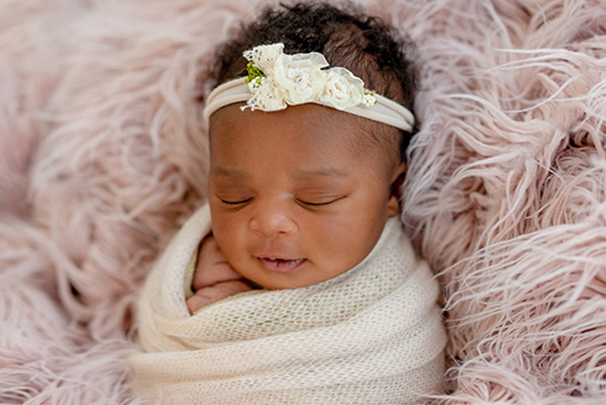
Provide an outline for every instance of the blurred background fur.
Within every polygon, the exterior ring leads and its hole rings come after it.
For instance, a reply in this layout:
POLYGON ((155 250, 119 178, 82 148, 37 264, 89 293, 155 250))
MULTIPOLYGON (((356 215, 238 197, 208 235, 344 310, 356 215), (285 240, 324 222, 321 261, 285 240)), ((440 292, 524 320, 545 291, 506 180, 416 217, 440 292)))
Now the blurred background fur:
MULTIPOLYGON (((421 254, 429 261, 443 286, 445 317, 450 337, 448 352, 450 387, 444 395, 427 401, 446 404, 605 404, 606 398, 606 2, 591 0, 371 0, 358 3, 411 35, 418 45, 423 77, 415 111, 422 127, 411 145, 402 219, 421 254)), ((151 264, 189 214, 204 201, 207 169, 206 131, 199 101, 207 93, 206 69, 215 48, 242 19, 250 19, 263 4, 244 0, 107 0, 5 0, 0 5, 0 404, 116 404, 140 402, 130 394, 125 354, 130 348, 139 289, 151 264)))

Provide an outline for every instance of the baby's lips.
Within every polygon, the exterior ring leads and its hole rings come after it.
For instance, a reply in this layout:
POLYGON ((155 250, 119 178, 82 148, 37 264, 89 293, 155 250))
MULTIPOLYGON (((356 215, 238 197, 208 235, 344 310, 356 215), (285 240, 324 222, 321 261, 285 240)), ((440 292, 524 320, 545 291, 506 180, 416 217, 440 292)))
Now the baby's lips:
POLYGON ((291 272, 296 270, 304 263, 306 259, 301 258, 297 259, 286 259, 267 257, 259 257, 258 259, 263 268, 267 270, 285 273, 291 272))

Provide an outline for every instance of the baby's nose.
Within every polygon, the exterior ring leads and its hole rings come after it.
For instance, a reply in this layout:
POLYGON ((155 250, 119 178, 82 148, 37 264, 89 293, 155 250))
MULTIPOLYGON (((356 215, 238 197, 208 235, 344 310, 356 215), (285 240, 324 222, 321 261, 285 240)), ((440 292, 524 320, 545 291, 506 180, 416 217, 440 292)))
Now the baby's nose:
POLYGON ((290 235, 297 231, 297 226, 294 220, 290 218, 285 209, 278 203, 272 204, 259 204, 249 223, 249 227, 254 233, 269 237, 281 234, 286 235, 290 235))

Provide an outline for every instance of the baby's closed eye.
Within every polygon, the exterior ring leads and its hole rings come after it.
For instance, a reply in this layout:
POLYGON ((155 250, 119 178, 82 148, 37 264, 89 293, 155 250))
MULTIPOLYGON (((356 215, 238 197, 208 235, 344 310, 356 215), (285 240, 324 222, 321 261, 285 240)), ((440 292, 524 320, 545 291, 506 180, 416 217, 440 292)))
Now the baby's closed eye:
POLYGON ((344 187, 331 186, 327 187, 322 187, 303 187, 296 191, 294 195, 294 198, 297 203, 307 206, 319 206, 330 205, 346 198, 351 193, 344 187))
POLYGON ((218 189, 220 190, 215 191, 214 195, 222 204, 234 206, 244 204, 252 201, 254 197, 254 193, 248 189, 230 188, 218 189))
POLYGON ((324 206, 332 204, 337 202, 341 200, 347 196, 345 195, 326 195, 322 196, 299 196, 294 198, 299 204, 307 206, 324 206))

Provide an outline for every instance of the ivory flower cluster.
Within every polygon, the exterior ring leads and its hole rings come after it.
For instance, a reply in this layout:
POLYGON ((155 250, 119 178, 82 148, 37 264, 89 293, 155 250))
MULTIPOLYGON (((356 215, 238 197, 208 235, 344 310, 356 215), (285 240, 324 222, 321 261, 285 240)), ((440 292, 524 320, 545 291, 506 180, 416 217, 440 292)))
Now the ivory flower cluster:
POLYGON ((265 111, 277 111, 285 108, 289 105, 294 105, 315 102, 341 110, 358 105, 371 106, 377 102, 373 92, 365 89, 363 81, 344 68, 337 67, 326 69, 329 65, 323 55, 316 52, 288 55, 283 53, 284 43, 258 46, 244 53, 244 57, 249 60, 248 69, 248 87, 253 95, 248 101, 247 106, 253 110, 258 109, 265 111))

